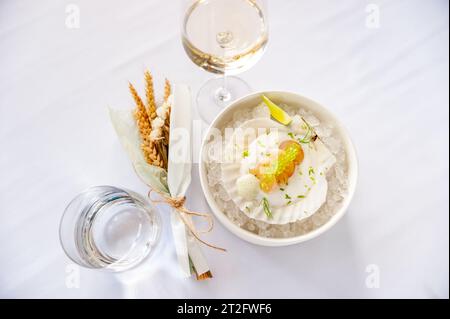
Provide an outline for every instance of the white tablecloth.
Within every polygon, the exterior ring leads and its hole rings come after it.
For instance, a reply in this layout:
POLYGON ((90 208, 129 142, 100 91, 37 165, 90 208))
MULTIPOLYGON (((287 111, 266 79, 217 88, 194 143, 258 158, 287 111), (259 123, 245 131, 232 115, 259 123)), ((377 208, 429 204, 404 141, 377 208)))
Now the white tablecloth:
MULTIPOLYGON (((269 1, 270 23, 270 42, 266 53, 257 65, 241 76, 256 90, 273 89, 293 91, 319 101, 337 115, 349 129, 359 154, 360 176, 357 191, 347 214, 334 228, 314 240, 294 246, 281 248, 258 247, 238 239, 218 223, 208 240, 226 246, 229 251, 225 254, 205 249, 215 276, 213 280, 202 282, 181 278, 178 272, 167 212, 163 209, 164 227, 161 245, 146 265, 130 272, 116 274, 80 269, 78 287, 67 283, 72 269, 58 242, 58 224, 64 207, 73 196, 88 186, 107 184, 126 187, 145 194, 146 188, 135 175, 109 121, 106 106, 132 106, 132 101, 127 90, 127 80, 141 87, 144 67, 150 68, 160 81, 165 75, 174 82, 188 83, 194 92, 211 76, 191 63, 181 47, 179 29, 179 1, 146 0, 132 1, 59 1, 3 0, 0 5, 0 296, 11 298, 59 297, 70 298, 257 297, 360 297, 389 297, 449 298, 449 292, 449 12, 449 4, 446 0, 374 1, 375 9, 366 1, 309 1, 285 0, 269 1), (70 2, 79 8, 79 29, 67 16, 73 12, 70 2), (377 7, 379 11, 379 28, 371 18, 377 7), (379 287, 373 287, 372 275, 379 274, 379 287)), ((201 193, 197 170, 194 166, 193 183, 189 192, 189 207, 199 211, 210 211, 201 193)))

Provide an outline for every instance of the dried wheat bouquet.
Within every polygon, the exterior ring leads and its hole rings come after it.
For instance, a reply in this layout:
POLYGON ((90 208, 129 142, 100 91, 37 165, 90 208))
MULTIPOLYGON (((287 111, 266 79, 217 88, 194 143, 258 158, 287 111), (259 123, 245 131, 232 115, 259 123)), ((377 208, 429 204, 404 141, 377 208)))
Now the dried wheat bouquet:
POLYGON ((184 195, 190 183, 191 158, 190 141, 190 131, 191 127, 190 106, 191 101, 189 88, 182 85, 172 88, 170 82, 166 79, 162 101, 157 104, 154 91, 153 78, 149 71, 145 71, 145 101, 141 98, 134 86, 130 82, 129 89, 135 105, 133 110, 115 110, 110 108, 111 121, 122 144, 129 155, 136 173, 151 190, 160 194, 164 202, 171 206, 171 222, 177 255, 182 272, 187 276, 195 274, 197 279, 203 279, 212 277, 209 267, 199 245, 202 243, 214 248, 219 248, 209 244, 200 239, 192 221, 192 215, 207 218, 210 223, 213 221, 209 215, 190 211, 184 207, 185 199, 184 195), (170 161, 170 152, 172 148, 179 150, 181 146, 187 150, 183 161, 170 161), (181 129, 186 132, 189 140, 171 139, 171 131, 176 132, 181 129))

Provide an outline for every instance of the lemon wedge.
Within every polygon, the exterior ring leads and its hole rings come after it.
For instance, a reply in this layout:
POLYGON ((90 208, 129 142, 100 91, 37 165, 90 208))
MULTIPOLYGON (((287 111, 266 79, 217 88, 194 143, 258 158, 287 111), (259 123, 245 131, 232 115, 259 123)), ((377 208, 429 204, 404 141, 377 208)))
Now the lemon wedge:
POLYGON ((292 119, 286 112, 274 103, 268 98, 264 95, 262 95, 262 99, 269 109, 271 116, 276 120, 282 124, 287 126, 291 123, 292 119))

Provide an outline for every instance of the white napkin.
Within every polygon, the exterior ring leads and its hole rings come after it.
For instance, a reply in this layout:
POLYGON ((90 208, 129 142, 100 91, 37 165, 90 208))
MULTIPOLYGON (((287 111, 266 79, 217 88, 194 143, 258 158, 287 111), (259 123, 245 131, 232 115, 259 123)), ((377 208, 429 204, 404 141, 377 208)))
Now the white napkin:
MULTIPOLYGON (((189 88, 184 85, 175 85, 173 91, 173 102, 171 108, 169 150, 168 172, 167 181, 170 194, 172 198, 183 198, 191 181, 192 152, 191 147, 191 96, 189 88)), ((178 261, 182 272, 187 277, 191 275, 189 260, 190 257, 198 275, 208 271, 209 268, 199 246, 198 242, 186 227, 177 210, 172 208, 171 217, 171 221, 172 229, 178 261)), ((185 219, 191 219, 186 214, 185 219)))

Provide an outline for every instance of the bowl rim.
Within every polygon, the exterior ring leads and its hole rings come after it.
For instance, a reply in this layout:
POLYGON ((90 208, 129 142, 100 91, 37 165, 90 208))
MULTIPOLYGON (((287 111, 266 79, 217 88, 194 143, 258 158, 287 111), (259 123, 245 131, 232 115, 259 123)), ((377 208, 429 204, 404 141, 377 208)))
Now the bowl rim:
POLYGON ((354 195, 357 185, 359 164, 356 150, 347 129, 333 113, 317 102, 300 94, 288 91, 265 91, 257 91, 244 96, 234 101, 222 109, 217 115, 208 127, 202 139, 199 155, 199 174, 201 187, 205 198, 211 210, 217 219, 231 232, 240 238, 246 241, 257 245, 266 246, 286 246, 296 244, 310 240, 317 237, 333 227, 345 214, 354 195), (315 108, 319 110, 319 113, 325 113, 334 122, 335 126, 338 130, 343 141, 349 168, 349 181, 348 194, 344 199, 341 206, 327 222, 319 227, 305 234, 291 237, 281 238, 271 238, 261 236, 244 229, 232 222, 218 206, 212 196, 207 180, 205 163, 203 159, 204 148, 210 131, 223 116, 237 105, 245 101, 262 94, 269 95, 289 95, 306 103, 308 109, 315 108))

